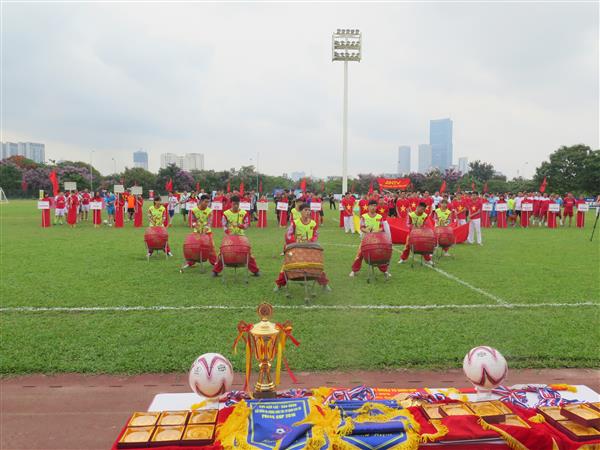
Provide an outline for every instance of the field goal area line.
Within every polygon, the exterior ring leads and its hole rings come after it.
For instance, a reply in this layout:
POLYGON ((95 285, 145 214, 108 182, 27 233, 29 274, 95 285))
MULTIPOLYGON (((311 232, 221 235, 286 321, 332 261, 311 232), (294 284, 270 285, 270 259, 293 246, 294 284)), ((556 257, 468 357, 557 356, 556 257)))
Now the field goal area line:
MULTIPOLYGON (((278 309, 303 310, 354 310, 358 311, 381 310, 395 311, 400 310, 428 310, 451 309, 504 309, 567 308, 590 307, 600 307, 600 303, 587 301, 571 303, 535 303, 531 304, 525 303, 483 304, 451 304, 413 305, 274 305, 278 309)), ((158 312, 162 311, 217 310, 255 310, 257 305, 201 305, 181 306, 158 305, 154 306, 101 306, 79 307, 34 307, 30 306, 12 307, 0 307, 0 312, 17 312, 28 313, 51 312, 132 312, 141 311, 158 312)))

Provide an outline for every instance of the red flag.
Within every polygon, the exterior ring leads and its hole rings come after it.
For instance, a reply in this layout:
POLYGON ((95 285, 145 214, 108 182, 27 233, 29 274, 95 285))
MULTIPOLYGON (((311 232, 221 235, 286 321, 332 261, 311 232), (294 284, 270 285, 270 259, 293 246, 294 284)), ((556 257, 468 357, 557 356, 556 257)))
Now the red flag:
POLYGON ((472 191, 475 191, 476 189, 475 183, 473 181, 471 184, 472 191))
POLYGON ((23 192, 26 192, 28 187, 28 184, 25 179, 23 175, 22 177, 21 186, 23 192))
POLYGON ((350 192, 353 193, 354 193, 355 185, 354 181, 351 186, 351 188, 350 192))
POLYGON ((325 186, 324 181, 321 181, 321 192, 324 193, 325 191, 325 186))
POLYGON ((446 179, 445 181, 444 179, 439 190, 439 193, 442 194, 444 193, 447 187, 446 179))
POLYGON ((262 185, 262 180, 260 180, 259 185, 259 193, 262 193, 263 188, 262 185))
POLYGON ((300 188, 303 193, 306 192, 306 178, 303 178, 301 182, 300 183, 300 188))
POLYGON ((539 188, 539 191, 542 193, 544 193, 546 189, 547 185, 547 179, 545 176, 539 188))
POLYGON ((227 184, 227 193, 230 193, 231 192, 231 188, 230 181, 228 181, 227 184))
POLYGON ((244 194, 244 185, 243 180, 240 184, 239 190, 240 196, 243 196, 244 194))
POLYGON ((368 193, 369 195, 373 193, 373 182, 371 179, 368 193))
POLYGON ((196 184, 196 191, 199 192, 200 190, 200 184, 198 181, 196 184))
POLYGON ((59 185, 57 175, 55 170, 52 170, 50 174, 49 173, 49 178, 51 182, 53 190, 53 196, 57 196, 59 189, 59 185))
POLYGON ((483 187, 483 192, 484 194, 488 192, 488 186, 487 182, 486 182, 483 187))
POLYGON ((461 188, 459 184, 457 187, 457 193, 460 193, 461 192, 461 188))
POLYGON ((171 177, 165 184, 165 190, 168 192, 172 192, 173 188, 173 182, 171 177))

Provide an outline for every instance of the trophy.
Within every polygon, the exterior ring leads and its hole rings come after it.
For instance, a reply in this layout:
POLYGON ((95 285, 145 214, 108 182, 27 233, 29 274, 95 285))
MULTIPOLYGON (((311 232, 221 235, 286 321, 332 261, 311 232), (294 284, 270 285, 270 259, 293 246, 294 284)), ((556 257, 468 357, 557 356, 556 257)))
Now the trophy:
POLYGON ((238 325, 238 337, 234 344, 234 349, 242 338, 246 343, 246 376, 245 389, 249 388, 249 383, 251 368, 251 355, 253 354, 259 364, 258 378, 254 387, 254 398, 276 398, 276 387, 279 383, 281 366, 286 339, 289 337, 295 345, 300 345, 291 334, 292 329, 291 324, 288 320, 282 324, 274 323, 269 320, 273 313, 273 307, 268 303, 262 303, 256 308, 261 321, 251 325, 241 320, 238 325), (272 363, 277 355, 275 382, 271 375, 272 363))

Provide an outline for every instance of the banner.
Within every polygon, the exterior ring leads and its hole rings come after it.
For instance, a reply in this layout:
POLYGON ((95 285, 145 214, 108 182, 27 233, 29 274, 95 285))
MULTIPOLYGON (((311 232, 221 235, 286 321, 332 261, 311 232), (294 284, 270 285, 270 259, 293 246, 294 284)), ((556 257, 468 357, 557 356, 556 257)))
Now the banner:
POLYGON ((116 193, 124 193, 125 191, 124 185, 120 184, 115 184, 113 187, 113 192, 116 193))
POLYGON ((577 207, 577 211, 580 212, 585 212, 589 211, 589 205, 585 204, 578 204, 577 207))
POLYGON ((493 210, 493 204, 489 203, 484 203, 482 206, 482 211, 486 211, 488 212, 493 210))
POLYGON ((64 186, 64 190, 67 191, 73 191, 77 189, 77 183, 75 182, 64 182, 63 184, 64 186))
POLYGON ((379 185, 380 189, 395 190, 406 190, 410 186, 411 182, 410 178, 378 178, 377 181, 379 185))
POLYGON ((499 212, 503 212, 507 211, 508 208, 506 203, 497 203, 496 206, 496 211, 499 212))
POLYGON ((48 201, 38 201, 38 209, 42 210, 49 209, 50 209, 50 202, 48 201))
POLYGON ((558 204, 549 204, 548 207, 548 211, 551 212, 560 212, 560 205, 558 204))
POLYGON ((280 211, 287 211, 288 209, 288 203, 286 202, 277 202, 277 206, 276 209, 280 211))
POLYGON ((141 195, 143 194, 143 190, 142 186, 135 186, 131 187, 131 193, 134 195, 141 195))

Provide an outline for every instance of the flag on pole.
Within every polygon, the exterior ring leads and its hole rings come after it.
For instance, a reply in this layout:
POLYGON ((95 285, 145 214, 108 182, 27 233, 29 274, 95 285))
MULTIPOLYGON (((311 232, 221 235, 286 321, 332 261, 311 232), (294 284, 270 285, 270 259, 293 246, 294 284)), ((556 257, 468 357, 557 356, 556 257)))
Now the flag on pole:
POLYGON ((59 185, 57 175, 55 170, 52 170, 49 175, 49 178, 52 185, 53 191, 53 196, 54 196, 58 195, 59 187, 59 185))
POLYGON ((198 181, 196 184, 196 192, 199 192, 200 190, 200 184, 198 181))
POLYGON ((173 183, 172 178, 168 178, 170 179, 165 183, 165 190, 168 192, 172 192, 173 188, 173 183))
POLYGON ((262 184, 262 180, 260 180, 259 185, 259 193, 262 193, 263 188, 262 184))
POLYGON ((446 181, 444 180, 443 179, 441 186, 439 190, 439 193, 442 194, 444 193, 447 187, 446 181))
POLYGON ((240 181, 239 193, 240 191, 240 196, 243 196, 244 194, 244 185, 243 180, 241 183, 240 181))
POLYGON ((373 181, 371 180, 370 182, 368 194, 370 195, 373 194, 373 181))
POLYGON ((483 187, 483 192, 484 194, 488 192, 488 183, 486 182, 483 187))
POLYGON ((21 187, 23 192, 26 192, 28 187, 28 184, 24 177, 24 173, 22 176, 21 187))
POLYGON ((230 181, 228 181, 227 184, 226 189, 228 194, 229 193, 231 192, 231 188, 230 181))
POLYGON ((545 176, 539 188, 539 191, 542 193, 544 193, 546 189, 547 185, 547 177, 545 176))
POLYGON ((474 182, 472 182, 471 185, 472 191, 475 191, 476 190, 476 186, 474 182))
POLYGON ((303 193, 307 192, 306 191, 306 178, 303 178, 301 182, 300 183, 300 188, 303 193))

